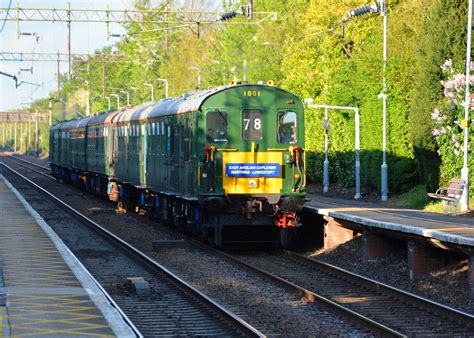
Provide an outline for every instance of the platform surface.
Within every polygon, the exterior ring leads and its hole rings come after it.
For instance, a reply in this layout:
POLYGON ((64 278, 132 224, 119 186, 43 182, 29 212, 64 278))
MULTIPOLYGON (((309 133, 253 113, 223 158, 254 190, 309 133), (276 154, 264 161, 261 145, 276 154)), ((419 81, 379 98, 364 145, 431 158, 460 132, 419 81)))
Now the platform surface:
POLYGON ((408 209, 389 207, 382 204, 373 204, 350 200, 330 198, 319 195, 308 194, 307 198, 311 200, 305 204, 305 208, 311 212, 315 212, 319 214, 360 224, 371 227, 417 235, 459 245, 474 246, 474 220, 472 217, 452 216, 412 209, 408 209))
POLYGON ((66 263, 55 245, 32 215, 0 176, 0 336, 69 337, 92 337, 115 336, 114 332, 104 317, 102 313, 91 299, 89 294, 66 263))

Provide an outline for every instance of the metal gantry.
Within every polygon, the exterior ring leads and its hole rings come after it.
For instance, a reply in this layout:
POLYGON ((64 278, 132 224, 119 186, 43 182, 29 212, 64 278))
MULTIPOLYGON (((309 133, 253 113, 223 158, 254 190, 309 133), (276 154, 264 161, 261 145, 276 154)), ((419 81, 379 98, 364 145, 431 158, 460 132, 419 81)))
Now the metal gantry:
MULTIPOLYGON (((68 62, 68 53, 41 53, 5 52, 0 52, 0 62, 7 61, 15 61, 20 62, 24 61, 33 62, 68 62)), ((84 62, 115 63, 132 63, 137 61, 132 59, 125 55, 115 54, 71 54, 70 56, 73 58, 78 59, 84 62)))
MULTIPOLYGON (((21 21, 42 22, 89 23, 105 23, 108 29, 107 34, 109 37, 109 23, 164 24, 171 25, 175 24, 180 25, 185 24, 194 25, 198 24, 202 25, 220 23, 228 25, 229 24, 259 25, 268 20, 273 20, 278 16, 276 12, 249 12, 246 7, 236 13, 249 17, 249 21, 243 21, 239 22, 222 20, 223 13, 215 11, 183 11, 156 9, 110 9, 108 5, 106 9, 82 9, 67 7, 69 8, 26 8, 20 7, 17 1, 17 6, 10 9, 6 8, 0 8, 0 17, 7 21, 15 21, 17 24, 17 33, 19 37, 20 31, 19 26, 21 21)), ((173 25, 167 28, 173 29, 173 25)))

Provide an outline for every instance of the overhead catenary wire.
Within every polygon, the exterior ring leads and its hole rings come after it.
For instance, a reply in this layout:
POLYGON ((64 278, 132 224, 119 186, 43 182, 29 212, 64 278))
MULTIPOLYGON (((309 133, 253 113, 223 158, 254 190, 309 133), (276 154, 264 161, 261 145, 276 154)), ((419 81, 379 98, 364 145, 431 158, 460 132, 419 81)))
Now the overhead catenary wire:
POLYGON ((5 18, 3 22, 2 27, 0 30, 0 33, 2 33, 4 29, 11 7, 12 0, 10 0, 9 3, 5 18))

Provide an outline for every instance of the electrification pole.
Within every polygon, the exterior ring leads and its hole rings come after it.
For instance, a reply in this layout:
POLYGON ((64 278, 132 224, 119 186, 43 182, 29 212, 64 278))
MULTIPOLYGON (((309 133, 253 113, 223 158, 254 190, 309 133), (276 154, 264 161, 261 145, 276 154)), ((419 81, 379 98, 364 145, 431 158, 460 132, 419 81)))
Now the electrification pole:
POLYGON ((52 115, 53 109, 52 102, 50 99, 49 104, 49 125, 51 128, 52 124, 52 115))
POLYGON ((67 13, 67 19, 68 39, 68 49, 67 53, 68 55, 68 80, 72 79, 71 78, 71 4, 70 2, 68 3, 69 9, 67 13))
POLYGON ((386 128, 387 110, 386 112, 387 104, 387 97, 386 74, 387 52, 387 21, 386 4, 386 0, 381 0, 380 3, 381 7, 380 10, 383 17, 383 87, 382 91, 380 95, 383 101, 383 142, 382 153, 383 159, 381 167, 381 200, 386 201, 388 197, 388 166, 386 162, 386 128))
POLYGON ((102 97, 105 97, 106 89, 106 82, 105 80, 106 74, 105 61, 102 65, 102 97))
POLYGON ((380 13, 383 17, 383 86, 382 90, 378 96, 379 99, 382 99, 382 135, 382 154, 381 177, 381 200, 386 201, 388 197, 388 166, 386 160, 386 147, 387 101, 386 69, 387 57, 387 15, 386 0, 379 0, 371 4, 362 6, 347 12, 343 21, 344 23, 351 18, 370 13, 380 13))
POLYGON ((468 164, 469 128, 470 88, 469 90, 470 82, 470 75, 471 53, 471 45, 472 23, 472 0, 468 0, 468 14, 467 37, 466 62, 465 87, 465 96, 464 107, 465 111, 464 118, 465 122, 464 125, 464 150, 463 167, 461 171, 461 177, 465 180, 465 184, 463 192, 461 199, 461 211, 467 211, 469 208, 469 171, 468 164))
POLYGON ((57 56, 57 99, 59 102, 60 98, 60 56, 59 51, 58 49, 57 56))

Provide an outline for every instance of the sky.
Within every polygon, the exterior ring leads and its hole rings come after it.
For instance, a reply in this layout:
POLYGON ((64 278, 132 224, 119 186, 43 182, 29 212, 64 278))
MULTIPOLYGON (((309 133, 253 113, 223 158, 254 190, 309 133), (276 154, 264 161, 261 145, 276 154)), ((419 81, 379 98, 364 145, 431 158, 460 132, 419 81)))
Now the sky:
MULTIPOLYGON (((39 87, 23 83, 19 88, 15 88, 15 83, 13 79, 0 75, 0 111, 14 110, 27 107, 31 102, 41 98, 47 97, 49 93, 57 89, 57 62, 30 62, 0 61, 0 71, 17 76, 20 81, 26 81, 39 84, 39 87), (19 74, 20 68, 25 69, 30 68, 33 67, 33 74, 23 71, 19 74)), ((16 21, 7 21, 2 32, 0 32, 0 52, 6 52, 29 53, 34 52, 55 53, 59 50, 62 54, 67 52, 67 24, 63 22, 20 22, 20 32, 35 33, 39 36, 38 42, 34 36, 21 36, 17 39, 16 21)), ((118 40, 115 38, 107 39, 105 23, 73 23, 71 25, 71 53, 92 53, 96 50, 112 44, 118 40)), ((71 0, 71 9, 106 9, 107 5, 112 9, 132 9, 133 0, 71 0)), ((14 11, 18 2, 20 8, 67 8, 69 1, 59 0, 52 1, 24 0, 11 0, 11 6, 14 11)), ((117 24, 110 24, 110 34, 124 34, 123 28, 117 24)), ((10 0, 0 0, 0 8, 8 8, 10 0)), ((7 11, 0 11, 0 31, 7 11)), ((67 72, 67 62, 61 62, 61 73, 67 72)))

